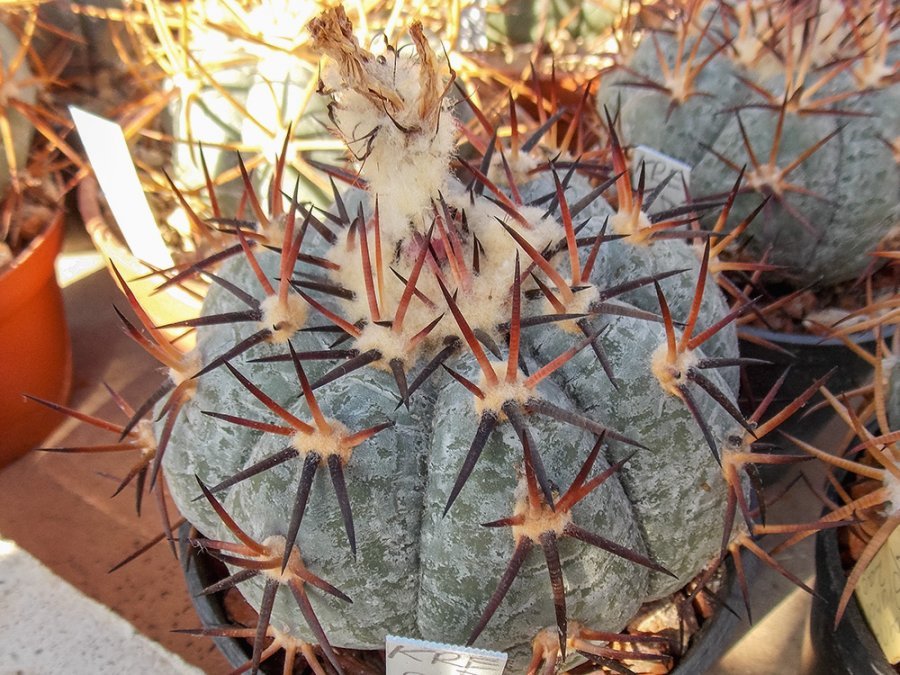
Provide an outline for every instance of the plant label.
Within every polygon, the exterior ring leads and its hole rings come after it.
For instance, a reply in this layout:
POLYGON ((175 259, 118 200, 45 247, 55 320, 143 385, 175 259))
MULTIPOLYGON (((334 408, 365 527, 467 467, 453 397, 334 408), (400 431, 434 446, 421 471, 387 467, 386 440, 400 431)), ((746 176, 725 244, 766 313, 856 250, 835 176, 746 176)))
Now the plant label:
POLYGON ((691 166, 676 159, 643 145, 637 145, 633 151, 632 170, 634 185, 638 184, 642 163, 645 175, 645 195, 650 194, 661 184, 665 182, 665 186, 652 204, 649 213, 656 213, 684 205, 687 200, 690 184, 691 166))
POLYGON ((508 656, 503 653, 465 647, 392 636, 386 636, 386 675, 502 675, 508 656))
POLYGON ((70 105, 69 110, 96 177, 118 226, 125 240, 135 257, 163 269, 171 267, 174 262, 164 242, 141 185, 121 127, 116 123, 70 105))
POLYGON ((875 556, 859 580, 855 593, 865 616, 888 661, 894 664, 900 662, 900 588, 900 528, 895 528, 891 535, 875 556))

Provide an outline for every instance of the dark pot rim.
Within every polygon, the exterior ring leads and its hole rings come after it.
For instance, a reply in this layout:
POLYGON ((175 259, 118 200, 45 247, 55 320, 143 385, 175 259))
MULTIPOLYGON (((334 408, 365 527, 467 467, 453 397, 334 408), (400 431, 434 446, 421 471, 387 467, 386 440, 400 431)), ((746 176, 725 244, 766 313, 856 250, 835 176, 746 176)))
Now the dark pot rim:
MULTIPOLYGON (((728 589, 723 604, 734 611, 721 608, 708 619, 692 638, 689 649, 670 675, 696 675, 707 671, 730 647, 734 641, 734 628, 744 619, 738 615, 743 607, 743 597, 733 562, 730 557, 726 561, 724 589, 728 589)), ((218 594, 202 595, 201 590, 218 580, 212 576, 209 566, 204 563, 208 557, 189 543, 189 539, 196 536, 197 532, 190 523, 184 523, 179 530, 180 559, 191 600, 203 626, 225 625, 229 622, 218 594)), ((244 665, 252 656, 251 648, 245 640, 226 637, 213 637, 215 643, 232 666, 237 667, 244 665)), ((743 550, 741 555, 745 574, 749 583, 755 577, 760 563, 756 557, 743 550)))
MULTIPOLYGON (((203 589, 215 582, 210 566, 206 564, 207 557, 190 543, 191 538, 198 536, 198 531, 188 522, 184 522, 178 530, 179 546, 179 557, 191 601, 203 627, 222 625, 228 625, 229 621, 223 604, 217 594, 207 595, 202 594, 203 589)), ((211 638, 230 664, 238 668, 252 658, 252 654, 245 640, 221 636, 211 638)))
MULTIPOLYGON (((743 594, 732 558, 728 557, 725 564, 725 576, 723 587, 727 592, 723 601, 724 605, 732 610, 721 608, 708 619, 693 637, 687 652, 670 675, 695 675, 706 672, 724 655, 736 640, 735 627, 745 619, 736 613, 743 613, 744 603, 743 594)), ((760 560, 745 549, 741 549, 741 561, 747 583, 751 586, 761 564, 760 560)))
MULTIPOLYGON (((832 337, 826 337, 804 333, 793 333, 769 330, 752 326, 740 327, 739 334, 743 333, 753 336, 778 344, 808 348, 823 347, 847 347, 842 340, 832 337)), ((852 333, 847 336, 854 344, 861 345, 876 341, 876 333, 870 330, 856 333, 852 333)), ((882 334, 884 339, 890 338, 897 328, 896 324, 890 324, 883 329, 882 334)))

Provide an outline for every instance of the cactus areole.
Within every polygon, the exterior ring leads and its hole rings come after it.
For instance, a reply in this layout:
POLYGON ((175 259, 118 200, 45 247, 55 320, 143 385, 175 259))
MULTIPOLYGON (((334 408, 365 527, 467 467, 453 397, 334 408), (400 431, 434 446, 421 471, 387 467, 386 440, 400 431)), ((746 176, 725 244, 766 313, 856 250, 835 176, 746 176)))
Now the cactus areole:
POLYGON ((229 563, 239 589, 260 612, 256 659, 268 628, 320 645, 330 659, 331 647, 383 648, 386 633, 509 651, 513 671, 522 670, 535 635, 553 626, 563 652, 568 621, 619 631, 645 601, 670 594, 693 578, 720 550, 730 489, 719 464, 719 448, 738 423, 731 384, 737 350, 727 309, 693 249, 677 237, 632 242, 605 232, 614 212, 579 174, 556 169, 536 137, 489 143, 480 167, 456 157, 458 126, 446 97, 453 75, 414 25, 411 46, 376 56, 360 47, 343 12, 335 8, 309 24, 314 41, 325 57, 321 80, 332 124, 358 162, 357 189, 344 194, 327 215, 296 203, 283 220, 284 243, 279 253, 241 237, 244 254, 217 269, 198 327, 199 376, 174 423, 157 422, 157 434, 165 435, 164 476, 180 510, 207 537, 197 542, 229 563), (623 300, 639 291, 655 300, 648 311, 623 300), (610 255, 626 256, 621 277, 610 278, 610 255))

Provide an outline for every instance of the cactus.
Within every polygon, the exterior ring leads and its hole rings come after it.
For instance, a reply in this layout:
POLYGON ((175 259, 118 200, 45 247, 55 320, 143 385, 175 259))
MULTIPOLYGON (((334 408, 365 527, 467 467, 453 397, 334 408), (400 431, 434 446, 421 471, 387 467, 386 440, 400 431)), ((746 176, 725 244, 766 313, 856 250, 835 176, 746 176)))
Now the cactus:
POLYGON ((66 190, 59 174, 60 168, 70 163, 82 167, 82 161, 65 140, 55 112, 49 109, 48 100, 67 84, 58 77, 68 58, 69 46, 65 40, 54 40, 54 49, 37 50, 35 45, 49 34, 34 12, 22 7, 11 6, 5 12, 0 25, 0 268, 12 260, 39 234, 45 229, 56 211, 66 190))
POLYGON ((257 187, 268 183, 272 177, 271 159, 279 149, 287 133, 290 137, 287 165, 293 174, 302 176, 303 193, 324 203, 328 185, 306 162, 302 154, 323 147, 332 153, 313 153, 320 160, 330 158, 337 149, 316 119, 324 114, 314 93, 316 65, 312 59, 301 57, 306 39, 304 26, 316 11, 315 2, 298 6, 273 0, 249 4, 238 12, 215 3, 201 2, 176 8, 149 3, 153 41, 146 48, 165 74, 170 101, 168 108, 172 136, 176 142, 172 148, 172 178, 191 193, 206 184, 198 143, 202 145, 209 170, 225 188, 218 191, 224 208, 232 212, 238 203, 242 188, 234 150, 242 150, 257 187))
POLYGON ((833 284, 857 277, 870 262, 869 254, 900 222, 900 170, 891 146, 900 130, 900 88, 897 82, 896 9, 884 0, 856 3, 831 0, 797 3, 739 0, 724 2, 697 0, 664 15, 663 29, 646 34, 633 56, 604 81, 598 96, 599 104, 617 112, 623 134, 633 143, 650 146, 692 166, 691 187, 694 196, 724 195, 745 166, 745 181, 732 216, 738 220, 768 198, 762 217, 749 233, 750 250, 761 256, 768 251, 768 262, 787 267, 783 277, 799 286, 812 283, 833 284))
POLYGON ((0 107, 4 127, 2 155, 0 153, 0 192, 5 192, 12 181, 17 185, 18 171, 24 167, 34 131, 33 125, 11 104, 8 99, 20 99, 29 104, 33 104, 36 100, 37 86, 25 57, 26 53, 21 46, 21 40, 6 26, 0 23, 0 50, 4 64, 0 79, 2 90, 2 103, 0 107))
POLYGON ((608 32, 623 11, 623 3, 619 0, 593 0, 583 3, 578 3, 567 0, 554 0, 550 2, 540 2, 517 0, 513 2, 490 2, 485 5, 489 40, 501 44, 515 45, 542 42, 553 43, 559 39, 559 33, 564 31, 569 41, 594 39, 608 32))
POLYGON ((346 15, 338 7, 309 24, 314 44, 329 60, 321 75, 333 127, 359 162, 359 175, 346 175, 358 188, 338 196, 331 213, 298 204, 297 186, 288 212, 270 220, 243 177, 257 225, 283 231, 280 251, 256 243, 254 223, 235 223, 242 255, 228 259, 214 273, 201 318, 182 323, 198 329, 197 349, 185 358, 173 351, 129 297, 151 336, 128 323, 128 330, 169 369, 170 378, 121 431, 123 437, 156 404, 156 451, 144 461, 153 483, 162 475, 179 509, 204 535, 193 543, 216 552, 235 573, 216 588, 236 585, 260 612, 253 653, 257 665, 270 629, 321 646, 324 656, 336 664, 332 647, 379 648, 388 632, 507 650, 515 670, 529 661, 531 639, 552 625, 564 656, 569 619, 602 631, 619 631, 644 601, 666 596, 693 579, 731 538, 734 505, 746 492, 739 470, 721 461, 727 438, 753 430, 735 404, 737 349, 731 323, 735 316, 709 277, 709 244, 699 260, 681 224, 693 218, 680 211, 649 218, 642 207, 651 199, 618 168, 625 156, 615 141, 619 204, 614 210, 574 168, 560 174, 540 146, 541 129, 524 141, 515 123, 509 150, 493 138, 478 166, 455 155, 457 125, 445 96, 453 76, 429 45, 419 24, 410 28, 414 49, 391 50, 378 58, 358 45, 346 15))

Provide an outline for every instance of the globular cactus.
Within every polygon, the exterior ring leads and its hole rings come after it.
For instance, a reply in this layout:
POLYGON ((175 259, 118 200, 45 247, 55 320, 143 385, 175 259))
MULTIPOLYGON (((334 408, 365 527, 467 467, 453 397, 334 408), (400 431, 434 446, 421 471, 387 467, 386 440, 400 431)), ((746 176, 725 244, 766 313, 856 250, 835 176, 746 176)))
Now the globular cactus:
POLYGON ((240 200, 242 187, 235 151, 242 151, 257 188, 270 182, 274 169, 271 161, 288 136, 286 163, 290 174, 301 176, 305 196, 323 203, 329 191, 327 181, 307 164, 305 155, 322 160, 331 159, 338 148, 318 121, 324 110, 314 92, 316 81, 316 63, 307 53, 305 25, 317 12, 316 3, 289 3, 278 0, 261 0, 236 10, 214 2, 200 2, 175 8, 150 3, 153 32, 148 51, 165 74, 169 99, 168 112, 172 138, 171 175, 182 188, 192 193, 205 186, 204 160, 217 182, 228 184, 217 192, 224 208, 232 212, 240 200))
MULTIPOLYGON (((842 619, 866 570, 900 524, 900 447, 897 442, 896 419, 896 400, 890 396, 891 374, 894 358, 883 341, 878 340, 874 354, 864 353, 868 360, 874 361, 872 385, 860 404, 852 405, 848 394, 836 395, 823 386, 820 391, 849 431, 844 437, 853 451, 845 456, 836 456, 800 439, 787 436, 799 449, 829 465, 830 470, 842 472, 840 481, 832 476, 829 480, 843 485, 844 493, 836 504, 832 502, 815 527, 802 528, 778 546, 775 551, 794 545, 817 530, 838 526, 855 513, 854 537, 858 539, 855 550, 847 559, 854 560, 836 608, 833 624, 836 628, 842 619)), ((778 526, 769 524, 760 528, 761 533, 778 531, 778 526)), ((858 598, 862 607, 871 602, 871 593, 868 598, 858 598)), ((792 531, 786 527, 782 532, 792 531)))
POLYGON ((36 101, 37 86, 26 58, 26 52, 20 37, 4 24, 0 24, 0 53, 3 59, 3 67, 0 73, 0 87, 3 93, 0 114, 5 131, 3 135, 2 148, 0 155, 0 192, 5 193, 11 182, 18 184, 18 172, 24 168, 35 127, 22 115, 12 103, 18 98, 28 104, 32 104, 36 101))
POLYGON ((900 88, 897 84, 896 7, 886 1, 851 2, 832 0, 786 3, 763 0, 695 0, 661 13, 660 29, 647 32, 635 53, 602 82, 598 103, 616 113, 623 133, 631 143, 649 146, 691 166, 691 190, 694 196, 725 195, 743 168, 744 182, 732 216, 738 220, 767 199, 762 215, 747 234, 751 251, 773 263, 787 267, 782 276, 798 285, 838 283, 858 276, 871 262, 869 255, 900 221, 900 171, 893 146, 900 131, 900 88))
POLYGON ((278 219, 284 233, 280 252, 256 245, 238 229, 243 252, 216 270, 198 327, 198 349, 186 362, 169 363, 173 377, 159 395, 158 462, 180 511, 206 536, 196 541, 228 562, 235 574, 216 588, 236 584, 261 615, 254 649, 258 662, 268 628, 330 648, 381 648, 387 632, 510 651, 514 673, 528 663, 530 641, 546 626, 554 626, 563 653, 569 619, 599 630, 619 631, 644 601, 668 595, 696 576, 730 538, 735 499, 746 490, 736 470, 724 476, 720 463, 726 437, 753 431, 735 407, 737 352, 731 312, 708 275, 708 251, 699 259, 682 224, 694 217, 680 211, 651 218, 641 209, 646 196, 620 174, 617 211, 574 168, 560 172, 539 155, 541 130, 526 141, 514 124, 509 149, 493 138, 479 163, 456 157, 457 125, 446 97, 452 75, 414 24, 411 48, 375 56, 358 45, 344 11, 335 8, 309 25, 316 47, 328 58, 321 77, 331 120, 357 161, 359 174, 341 174, 356 185, 323 214, 296 203, 278 219), (610 234, 620 220, 634 229, 627 237, 610 234))

